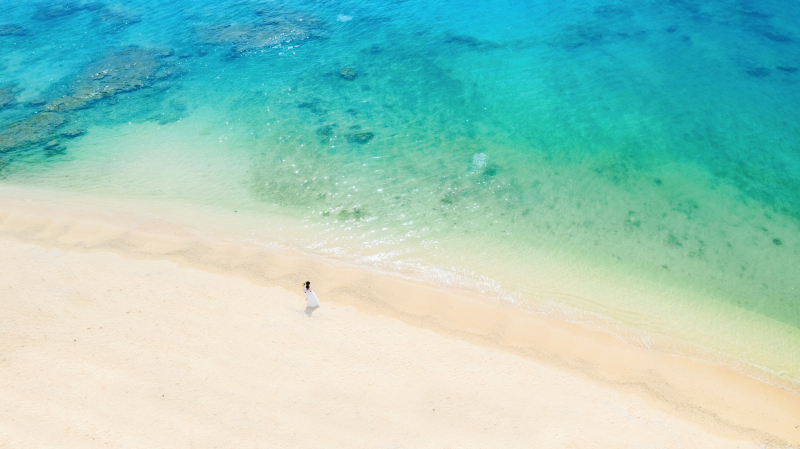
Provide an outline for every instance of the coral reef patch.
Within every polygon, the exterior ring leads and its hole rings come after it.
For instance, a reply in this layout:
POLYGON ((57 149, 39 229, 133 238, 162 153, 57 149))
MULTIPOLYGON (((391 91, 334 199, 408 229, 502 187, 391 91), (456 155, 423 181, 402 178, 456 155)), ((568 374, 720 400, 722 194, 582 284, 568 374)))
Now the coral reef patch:
POLYGON ((196 29, 196 33, 201 42, 208 44, 230 46, 229 58, 234 58, 249 52, 268 49, 284 44, 289 44, 316 36, 323 27, 322 22, 314 16, 299 12, 288 12, 281 9, 265 8, 256 11, 256 20, 249 23, 217 24, 202 26, 196 29))
POLYGON ((764 67, 756 67, 746 70, 745 72, 749 75, 756 78, 763 78, 769 76, 771 72, 770 70, 764 67))
POLYGON ((88 2, 84 3, 72 2, 42 2, 37 9, 32 18, 39 21, 48 21, 54 19, 70 16, 83 11, 96 11, 105 7, 104 3, 96 2, 88 2))
POLYGON ((0 86, 0 110, 5 109, 3 108, 14 106, 16 103, 16 95, 19 89, 16 84, 7 84, 9 85, 0 86))
POLYGON ((5 24, 0 26, 0 36, 24 36, 27 34, 26 30, 19 26, 14 24, 5 24))
POLYGON ((362 144, 366 144, 374 138, 375 134, 371 132, 361 132, 359 133, 350 133, 345 135, 348 142, 362 144))
POLYGON ((178 67, 169 59, 173 54, 172 50, 146 49, 131 47, 107 55, 90 65, 71 81, 68 94, 50 101, 42 109, 49 112, 67 111, 85 108, 98 101, 118 94, 153 86, 157 83, 179 75, 178 67))
POLYGON ((131 10, 118 6, 111 6, 98 10, 95 14, 92 20, 94 26, 105 26, 107 30, 114 32, 118 32, 132 25, 139 23, 142 19, 141 15, 131 10))
MULTIPOLYGON (((0 153, 50 141, 58 135, 58 129, 70 121, 72 114, 76 111, 90 107, 99 102, 119 94, 146 88, 166 89, 170 79, 180 74, 178 67, 172 60, 172 50, 130 47, 109 53, 84 68, 77 76, 69 77, 65 83, 67 94, 48 100, 31 102, 28 106, 41 106, 40 111, 33 116, 8 124, 0 130, 0 153)), ((16 87, 12 85, 0 88, 0 108, 15 104, 16 87)), ((72 128, 60 134, 64 138, 72 138, 82 135, 87 131, 82 129, 72 128)), ((171 111, 170 117, 159 117, 160 123, 178 120, 182 111, 171 111)))
POLYGON ((0 152, 4 152, 28 145, 45 141, 49 139, 54 135, 56 130, 66 122, 65 117, 61 114, 44 112, 32 116, 32 117, 15 122, 7 126, 0 130, 0 152))
POLYGON ((339 73, 340 77, 346 80, 351 81, 355 79, 356 77, 356 73, 354 69, 349 67, 344 67, 339 70, 339 73))

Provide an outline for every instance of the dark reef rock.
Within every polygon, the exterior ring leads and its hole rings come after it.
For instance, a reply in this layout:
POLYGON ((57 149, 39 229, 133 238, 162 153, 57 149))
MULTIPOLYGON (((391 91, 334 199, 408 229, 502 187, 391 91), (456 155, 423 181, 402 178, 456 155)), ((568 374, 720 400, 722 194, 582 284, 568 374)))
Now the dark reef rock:
POLYGON ((83 135, 87 132, 86 129, 78 128, 74 128, 60 133, 60 136, 69 139, 76 138, 83 135))
POLYGON ((157 58, 168 58, 174 56, 175 54, 174 50, 170 49, 166 50, 162 51, 155 54, 156 59, 157 58))
POLYGON ((758 78, 763 78, 769 76, 771 72, 770 70, 764 67, 757 67, 755 68, 749 69, 745 71, 747 74, 753 77, 758 78))
POLYGON ((11 24, 0 25, 0 36, 24 36, 27 34, 26 30, 21 27, 17 25, 11 24))
POLYGON ((351 81, 355 79, 356 77, 356 73, 353 68, 347 67, 345 67, 339 70, 339 76, 346 80, 351 81))
POLYGON ((35 107, 41 106, 47 104, 47 100, 46 100, 42 98, 38 98, 29 101, 25 103, 26 106, 35 107))
POLYGON ((132 47, 109 54, 91 64, 70 83, 68 95, 50 101, 42 108, 46 111, 67 111, 86 108, 95 102, 118 94, 153 86, 158 82, 180 75, 177 66, 167 58, 172 50, 143 49, 136 47, 132 47))
POLYGON ((313 100, 301 102, 297 104, 297 108, 307 110, 318 115, 323 114, 327 111, 321 106, 321 100, 317 99, 313 99, 313 100))
POLYGON ((372 140, 375 135, 370 132, 362 132, 360 133, 356 133, 346 134, 345 137, 347 138, 348 142, 361 144, 365 144, 372 140))
POLYGON ((444 43, 453 43, 470 47, 478 47, 482 45, 481 41, 474 37, 466 35, 451 35, 445 39, 444 43))
POLYGON ((786 73, 795 73, 798 71, 798 67, 779 66, 775 68, 786 73))
POLYGON ((679 238, 672 233, 670 232, 666 240, 666 243, 671 246, 676 247, 681 247, 684 245, 680 242, 679 238))
POLYGON ((74 3, 70 3, 61 5, 57 5, 42 3, 33 16, 33 19, 41 21, 46 21, 58 18, 65 17, 79 12, 83 10, 74 3))
POLYGON ((196 33, 201 42, 213 45, 226 45, 231 47, 231 53, 227 56, 234 58, 248 52, 267 49, 288 44, 296 45, 298 41, 313 38, 323 27, 323 23, 311 15, 299 12, 289 11, 279 8, 263 8, 256 11, 257 19, 248 23, 220 24, 204 26, 197 29, 196 33))
POLYGON ((51 157, 61 155, 65 153, 67 149, 67 148, 61 145, 56 145, 54 146, 45 148, 45 156, 47 157, 51 157))
POLYGON ((332 137, 334 136, 334 125, 326 125, 319 128, 315 131, 317 135, 318 136, 324 140, 328 140, 332 137))
POLYGON ((295 23, 302 27, 307 29, 324 28, 323 22, 315 16, 309 13, 293 10, 278 6, 264 6, 254 12, 260 19, 261 23, 271 25, 279 25, 295 23))
POLYGON ((62 114, 50 113, 40 113, 28 118, 12 123, 0 130, 0 152, 4 152, 45 141, 51 138, 55 133, 56 129, 65 124, 65 119, 62 114))
POLYGON ((792 38, 788 36, 770 32, 768 31, 763 31, 759 33, 771 41, 781 43, 789 43, 794 42, 792 38))
POLYGON ((37 9, 33 16, 34 20, 45 21, 65 17, 84 11, 95 11, 105 8, 104 4, 97 2, 42 2, 37 9))
POLYGON ((129 26, 141 22, 141 16, 128 8, 123 6, 115 5, 108 6, 99 2, 55 1, 41 2, 32 18, 39 21, 49 21, 74 15, 83 12, 93 12, 92 26, 97 27, 104 27, 104 32, 112 33, 121 31, 129 26))
POLYGON ((364 210, 359 207, 354 207, 351 212, 347 209, 342 209, 337 215, 337 220, 342 221, 354 220, 358 221, 369 216, 364 210))
POLYGON ((179 74, 177 66, 170 58, 171 50, 147 49, 131 47, 105 55, 95 62, 90 64, 76 76, 72 77, 65 83, 67 94, 44 103, 41 108, 41 112, 29 118, 12 123, 0 130, 0 153, 53 140, 57 137, 73 138, 84 134, 85 130, 72 128, 60 134, 57 130, 67 122, 72 111, 88 108, 101 100, 123 93, 146 88, 154 92, 170 87, 167 80, 179 74))
POLYGON ((0 86, 0 110, 9 107, 16 105, 16 95, 19 90, 16 84, 8 84, 10 85, 0 86))
POLYGON ((96 26, 104 26, 109 27, 114 31, 121 31, 130 26, 138 23, 142 20, 141 15, 123 7, 117 6, 108 6, 97 11, 93 18, 93 24, 96 26))
POLYGON ((445 38, 444 43, 449 44, 453 44, 462 45, 467 47, 476 48, 482 46, 483 43, 481 41, 474 37, 466 35, 450 35, 445 38))
POLYGON ((307 33, 302 29, 286 25, 215 25, 200 29, 197 34, 204 42, 215 45, 231 45, 231 52, 234 57, 250 51, 277 46, 282 43, 290 43, 291 41, 304 39, 308 37, 307 33))

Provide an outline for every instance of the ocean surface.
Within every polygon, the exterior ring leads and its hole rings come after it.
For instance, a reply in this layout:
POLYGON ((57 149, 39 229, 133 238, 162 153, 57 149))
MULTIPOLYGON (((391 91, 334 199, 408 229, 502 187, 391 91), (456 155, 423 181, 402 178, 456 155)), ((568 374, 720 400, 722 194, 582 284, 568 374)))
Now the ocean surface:
POLYGON ((0 2, 0 186, 27 186, 205 214, 234 224, 227 230, 251 242, 275 242, 364 267, 448 286, 473 288, 506 305, 612 332, 641 347, 709 360, 800 391, 800 3, 793 1, 707 0, 602 0, 458 2, 449 0, 339 1, 135 1, 123 2, 0 2))

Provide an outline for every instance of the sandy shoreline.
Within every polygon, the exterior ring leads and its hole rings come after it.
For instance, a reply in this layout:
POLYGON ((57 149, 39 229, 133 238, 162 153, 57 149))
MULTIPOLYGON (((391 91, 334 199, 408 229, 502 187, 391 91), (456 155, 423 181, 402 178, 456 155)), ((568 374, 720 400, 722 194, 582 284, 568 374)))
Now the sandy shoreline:
POLYGON ((5 318, 2 342, 2 395, 9 399, 0 413, 0 434, 10 447, 76 446, 151 447, 206 447, 490 447, 753 447, 753 443, 785 446, 800 443, 800 398, 792 392, 757 381, 732 370, 639 349, 612 336, 498 306, 469 292, 447 291, 287 253, 236 243, 210 240, 182 225, 99 214, 83 208, 2 197, 0 201, 0 257, 5 318), (290 289, 306 278, 316 280, 324 306, 307 317, 301 294, 290 289))

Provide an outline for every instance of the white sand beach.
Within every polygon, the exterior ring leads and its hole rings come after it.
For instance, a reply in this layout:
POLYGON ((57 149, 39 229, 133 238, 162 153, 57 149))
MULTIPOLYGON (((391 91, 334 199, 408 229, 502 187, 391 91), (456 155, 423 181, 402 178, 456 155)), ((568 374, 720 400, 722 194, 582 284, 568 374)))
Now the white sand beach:
POLYGON ((731 370, 636 348, 608 335, 499 306, 468 292, 445 291, 297 255, 221 241, 209 241, 180 225, 97 213, 88 208, 5 197, 0 199, 0 300, 3 312, 0 349, 0 447, 235 448, 291 447, 296 448, 518 448, 731 448, 780 447, 800 443, 800 398, 793 392, 757 381, 731 370), (300 282, 312 280, 323 306, 306 311, 300 282))

